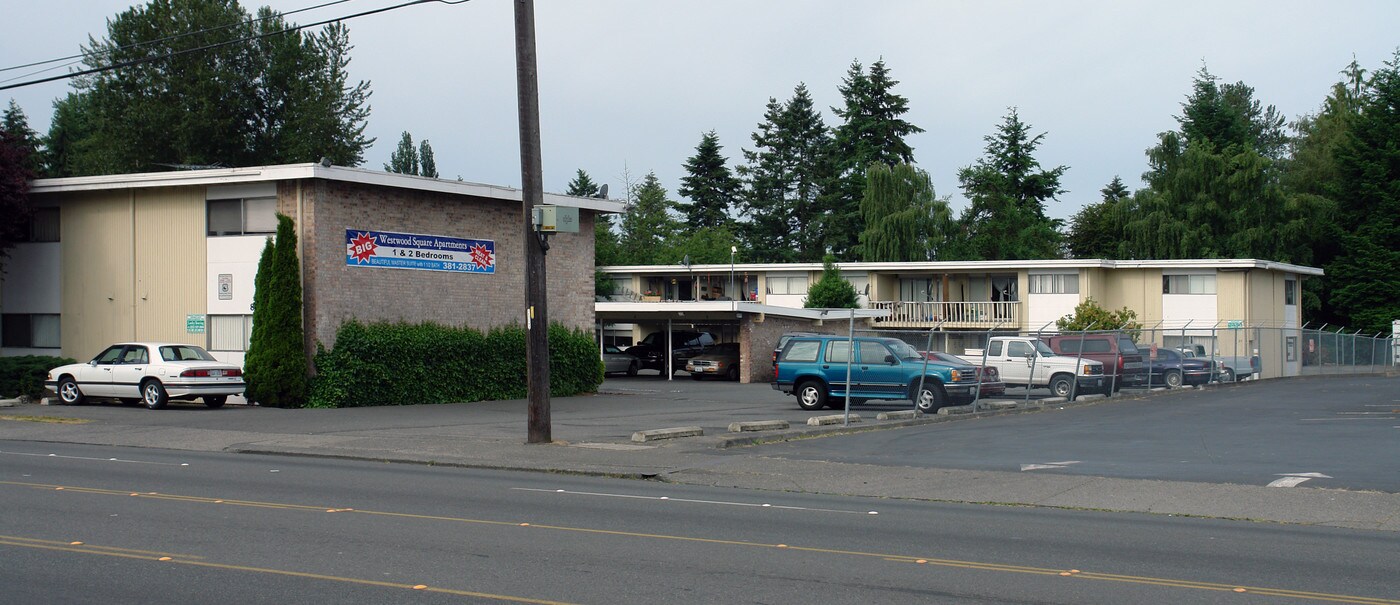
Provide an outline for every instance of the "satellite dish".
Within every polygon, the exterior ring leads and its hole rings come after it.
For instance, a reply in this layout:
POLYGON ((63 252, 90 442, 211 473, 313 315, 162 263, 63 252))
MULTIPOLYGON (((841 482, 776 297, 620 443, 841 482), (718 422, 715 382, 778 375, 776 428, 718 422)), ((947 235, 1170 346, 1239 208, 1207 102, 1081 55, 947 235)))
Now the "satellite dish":
POLYGON ((605 183, 601 185, 597 194, 597 197, 603 199, 607 199, 608 191, 608 184, 605 183))

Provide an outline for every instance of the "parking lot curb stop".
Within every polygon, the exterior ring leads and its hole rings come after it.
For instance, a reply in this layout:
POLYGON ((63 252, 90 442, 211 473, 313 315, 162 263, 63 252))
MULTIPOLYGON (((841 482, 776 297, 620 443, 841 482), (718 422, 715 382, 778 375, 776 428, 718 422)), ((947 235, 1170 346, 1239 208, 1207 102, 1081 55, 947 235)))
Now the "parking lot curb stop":
POLYGON ((1083 401, 1087 401, 1092 400, 1103 399, 1107 398, 1107 395, 1099 393, 1094 394, 1079 395, 1076 400, 1083 401))
POLYGON ((780 430, 789 428, 789 422, 781 420, 771 420, 769 421, 758 421, 736 422, 729 424, 728 431, 732 433, 772 430, 780 430))
POLYGON ((1039 400, 1039 403, 1043 405, 1065 403, 1069 400, 1064 397, 1051 397, 1039 400))
POLYGON ((678 427, 637 431, 633 433, 631 440, 634 442, 644 442, 685 437, 700 436, 704 435, 702 427, 697 426, 691 426, 687 427, 678 427))
POLYGON ((901 410, 903 411, 881 412, 877 414, 876 418, 881 421, 888 420, 895 420, 914 419, 923 415, 922 411, 914 410, 901 410))
POLYGON ((961 406, 946 406, 939 409, 937 413, 940 415, 951 415, 972 413, 974 410, 972 405, 963 405, 961 406))
MULTIPOLYGON (((807 418, 807 424, 811 426, 816 426, 838 424, 842 424, 845 420, 846 416, 838 414, 839 415, 816 416, 807 418)), ((861 422, 861 417, 857 414, 849 414, 849 422, 861 422)))
POLYGON ((1019 406, 1019 402, 1010 400, 980 400, 979 405, 987 409, 997 410, 1014 409, 1019 406))

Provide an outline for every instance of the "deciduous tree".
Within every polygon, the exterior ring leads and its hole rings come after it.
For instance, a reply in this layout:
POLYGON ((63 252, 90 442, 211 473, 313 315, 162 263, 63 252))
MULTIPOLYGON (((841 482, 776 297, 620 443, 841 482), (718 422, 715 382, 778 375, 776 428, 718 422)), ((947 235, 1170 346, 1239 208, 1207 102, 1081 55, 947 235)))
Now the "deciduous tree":
POLYGON ((938 247, 943 244, 951 222, 951 213, 947 200, 936 198, 929 174, 911 165, 902 163, 894 166, 873 163, 865 172, 867 183, 860 207, 865 228, 860 237, 861 260, 872 262, 900 262, 932 260, 938 247))

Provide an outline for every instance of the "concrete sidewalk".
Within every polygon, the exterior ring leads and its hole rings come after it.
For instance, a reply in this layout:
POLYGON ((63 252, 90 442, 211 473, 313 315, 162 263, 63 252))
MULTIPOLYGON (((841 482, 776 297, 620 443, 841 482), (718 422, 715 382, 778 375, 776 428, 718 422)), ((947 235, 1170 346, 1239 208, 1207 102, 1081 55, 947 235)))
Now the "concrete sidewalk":
MULTIPOLYGON (((551 407, 554 444, 525 445, 525 401, 330 410, 287 410, 247 407, 207 410, 200 406, 174 406, 158 413, 116 405, 62 406, 19 405, 0 412, 0 440, 73 443, 186 450, 312 456, 498 469, 590 474, 713 486, 950 502, 1037 506, 1225 518, 1400 532, 1400 494, 1102 478, 1087 476, 880 466, 778 458, 766 455, 763 446, 735 447, 723 428, 733 421, 787 419, 793 424, 787 438, 838 434, 844 429, 807 427, 799 421, 814 414, 799 411, 788 399, 760 386, 707 383, 689 388, 655 380, 607 384, 599 395, 553 399, 551 407), (704 426, 706 436, 639 444, 629 441, 633 430, 689 425, 704 426)), ((947 417, 912 421, 864 422, 854 430, 884 430, 912 423, 956 421, 947 417)), ((871 421, 877 410, 860 410, 871 421)))

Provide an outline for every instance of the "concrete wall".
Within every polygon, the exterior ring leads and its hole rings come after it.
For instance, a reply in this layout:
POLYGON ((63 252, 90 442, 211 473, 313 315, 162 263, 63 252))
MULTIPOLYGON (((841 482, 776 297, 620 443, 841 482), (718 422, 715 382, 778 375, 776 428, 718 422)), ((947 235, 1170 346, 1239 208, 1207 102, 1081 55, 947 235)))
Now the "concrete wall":
MULTIPOLYGON (((280 212, 300 218, 299 224, 309 351, 319 342, 333 348, 337 328, 353 318, 364 322, 425 321, 484 329, 505 325, 526 323, 525 276, 521 207, 518 203, 328 181, 283 182, 278 191, 280 212), (346 228, 437 235, 494 241, 497 265, 494 275, 346 266, 345 235, 346 228)), ((593 251, 593 212, 580 211, 580 233, 552 235, 547 260, 549 320, 589 331, 594 327, 593 251)))
MULTIPOLYGON (((772 382, 772 352, 782 334, 786 332, 800 331, 826 333, 845 333, 846 328, 843 324, 839 329, 829 324, 824 326, 818 321, 768 316, 757 322, 758 317, 751 314, 745 314, 740 326, 741 375, 739 380, 743 383, 760 382, 772 382)), ((858 322, 857 329, 867 327, 858 322)))

